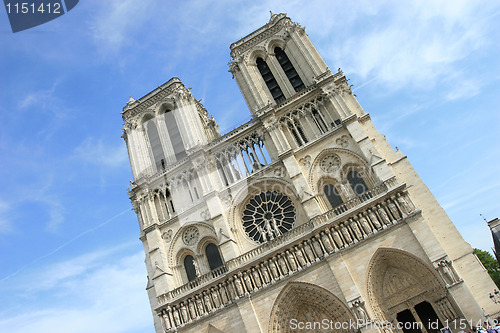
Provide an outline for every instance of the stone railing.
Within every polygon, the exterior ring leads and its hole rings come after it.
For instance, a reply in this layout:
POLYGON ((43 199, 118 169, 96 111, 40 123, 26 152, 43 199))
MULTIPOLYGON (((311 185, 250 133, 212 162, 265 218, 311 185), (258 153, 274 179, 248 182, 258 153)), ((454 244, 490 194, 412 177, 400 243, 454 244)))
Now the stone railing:
POLYGON ((417 212, 408 195, 404 190, 404 183, 378 194, 374 194, 355 209, 335 215, 331 218, 333 210, 321 215, 298 227, 301 231, 287 236, 287 241, 277 238, 243 255, 228 262, 216 271, 212 271, 181 287, 158 297, 159 305, 156 310, 166 331, 172 331, 179 327, 187 325, 233 303, 237 300, 304 269, 332 254, 346 249, 383 230, 401 222, 417 212), (267 251, 272 242, 275 251, 267 251), (276 246, 288 241, 288 245, 277 247, 276 246))

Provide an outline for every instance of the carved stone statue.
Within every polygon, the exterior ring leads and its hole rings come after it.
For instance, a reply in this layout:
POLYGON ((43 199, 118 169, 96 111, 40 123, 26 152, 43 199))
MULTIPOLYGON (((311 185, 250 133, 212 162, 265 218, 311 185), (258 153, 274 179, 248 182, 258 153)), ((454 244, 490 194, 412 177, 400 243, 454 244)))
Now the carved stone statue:
POLYGON ((293 254, 293 253, 288 250, 286 250, 285 253, 291 271, 295 271, 298 269, 296 260, 293 254))
POLYGON ((392 200, 388 200, 388 204, 387 204, 390 211, 393 216, 396 220, 400 219, 401 216, 400 215, 398 209, 392 200))
POLYGON ((263 279, 265 284, 266 284, 270 283, 271 279, 267 267, 264 263, 260 263, 259 265, 261 273, 263 279))
POLYGON ((205 307, 207 311, 207 312, 211 312, 213 308, 211 300, 209 295, 204 291, 203 294, 203 298, 205 307))
POLYGON ((172 310, 172 315, 174 320, 175 326, 177 326, 181 325, 181 320, 179 315, 178 310, 175 306, 172 310))
POLYGON ((437 304, 440 311, 445 317, 446 319, 451 321, 452 320, 456 319, 458 317, 455 312, 453 308, 447 298, 443 298, 445 299, 440 300, 437 304))
POLYGON ((273 280, 278 280, 280 276, 280 275, 273 259, 269 259, 271 260, 268 260, 269 267, 271 271, 273 278, 273 280))
POLYGON ((363 214, 360 214, 358 215, 360 224, 366 234, 368 234, 372 231, 370 226, 368 222, 364 216, 363 214))
POLYGON ((168 330, 168 329, 172 328, 173 325, 175 325, 175 323, 172 323, 171 320, 171 316, 172 310, 170 306, 167 306, 166 311, 163 315, 163 317, 166 329, 168 330))
POLYGON ((341 237, 339 232, 338 227, 337 227, 330 229, 332 230, 331 232, 332 238, 337 245, 338 248, 342 248, 344 245, 344 243, 341 237))
POLYGON ((352 303, 352 307, 357 318, 359 320, 366 324, 368 322, 369 318, 364 307, 364 303, 362 300, 358 299, 352 303))
POLYGON ((389 225, 391 224, 390 220, 384 208, 379 204, 377 206, 377 211, 379 214, 379 215, 384 223, 384 224, 389 225))
POLYGON ((198 264, 196 260, 193 260, 193 265, 195 269, 196 277, 200 276, 201 275, 200 272, 198 264))
POLYGON ((332 253, 335 249, 333 245, 332 245, 329 237, 328 235, 329 231, 327 228, 326 232, 321 232, 321 240, 323 244, 323 245, 328 253, 332 253))
POLYGON ((352 239, 347 228, 343 222, 340 226, 340 229, 344 238, 348 244, 351 243, 352 243, 352 239))
POLYGON ((236 289, 237 295, 239 297, 243 296, 243 295, 245 292, 243 285, 241 281, 241 272, 237 275, 239 276, 235 276, 234 280, 234 284, 236 289))
POLYGON ((254 283, 256 287, 256 288, 260 288, 262 284, 261 283, 261 278, 260 278, 258 270, 254 267, 251 268, 251 273, 254 283))
POLYGON ((351 218, 349 218, 349 225, 352 231, 358 240, 361 240, 363 237, 363 235, 357 224, 355 220, 351 218))
POLYGON ((307 257, 309 261, 309 262, 313 263, 316 259, 313 253, 308 241, 304 241, 303 244, 303 248, 307 257))
POLYGON ((197 309, 198 315, 201 316, 204 314, 205 310, 204 308, 202 299, 198 296, 200 295, 196 295, 195 298, 196 305, 197 309))
POLYGON ((196 306, 195 305, 192 299, 191 298, 187 300, 188 306, 189 311, 191 319, 193 319, 197 318, 196 306))
POLYGON ((211 287, 210 290, 211 293, 214 306, 214 308, 219 308, 221 305, 220 298, 217 290, 213 287, 211 287))
POLYGON ((375 213, 370 209, 368 209, 368 216, 371 221, 376 229, 381 229, 382 227, 375 213))
POLYGON ((397 201, 405 214, 408 215, 413 211, 412 206, 412 204, 403 196, 399 193, 398 193, 397 197, 397 201))
POLYGON ((456 283, 458 280, 454 272, 450 262, 446 260, 441 260, 438 265, 440 269, 441 276, 442 276, 446 283, 450 285, 456 283))
POLYGON ((182 301, 180 304, 180 310, 183 323, 187 323, 189 321, 188 312, 186 307, 184 303, 182 301))
POLYGON ((297 259, 301 267, 305 267, 307 263, 304 257, 304 255, 300 247, 296 246, 294 248, 297 259))
POLYGON ((313 246, 314 251, 316 254, 318 259, 323 256, 324 253, 319 240, 318 237, 319 236, 313 236, 311 240, 311 242, 313 246))
POLYGON ((283 274, 284 275, 288 274, 288 268, 284 259, 282 255, 280 253, 278 256, 278 263, 281 270, 283 274))
POLYGON ((249 292, 253 290, 254 289, 253 286, 252 280, 250 275, 245 271, 243 274, 243 279, 245 282, 246 287, 249 292))

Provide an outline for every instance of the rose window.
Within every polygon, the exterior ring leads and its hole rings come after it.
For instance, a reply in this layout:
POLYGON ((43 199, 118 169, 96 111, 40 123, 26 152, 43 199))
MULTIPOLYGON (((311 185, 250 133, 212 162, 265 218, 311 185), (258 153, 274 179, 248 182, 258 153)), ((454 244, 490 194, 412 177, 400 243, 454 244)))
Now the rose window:
POLYGON ((273 191, 267 191, 257 195, 250 200, 243 211, 243 226, 246 233, 250 238, 257 242, 262 243, 280 236, 291 229, 295 221, 295 209, 291 200, 284 194, 273 191))

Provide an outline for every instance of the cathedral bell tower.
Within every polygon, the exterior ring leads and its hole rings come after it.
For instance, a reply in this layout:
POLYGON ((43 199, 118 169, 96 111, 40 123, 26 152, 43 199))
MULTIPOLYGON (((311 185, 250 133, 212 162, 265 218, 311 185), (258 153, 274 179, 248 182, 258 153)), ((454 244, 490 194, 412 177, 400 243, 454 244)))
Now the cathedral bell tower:
POLYGON ((393 150, 383 135, 379 133, 352 93, 343 72, 331 73, 302 27, 283 14, 273 14, 267 24, 231 45, 230 69, 253 116, 252 120, 221 136, 215 121, 176 77, 138 100, 131 99, 123 109, 124 133, 134 178, 129 193, 140 226, 148 277, 147 289, 157 332, 289 332, 293 331, 386 332, 408 332, 400 327, 413 324, 423 333, 436 333, 447 325, 456 333, 484 319, 484 312, 494 318, 500 314, 500 307, 487 297, 496 287, 445 212, 422 181, 403 153, 393 150), (382 327, 374 323, 390 323, 382 327))

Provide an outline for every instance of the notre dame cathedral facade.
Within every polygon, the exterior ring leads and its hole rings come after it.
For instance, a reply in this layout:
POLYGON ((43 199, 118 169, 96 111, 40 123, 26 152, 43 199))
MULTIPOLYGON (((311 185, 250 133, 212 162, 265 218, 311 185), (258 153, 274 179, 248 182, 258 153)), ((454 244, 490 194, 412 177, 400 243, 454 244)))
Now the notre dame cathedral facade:
POLYGON ((434 332, 453 321, 469 325, 499 315, 500 307, 487 297, 495 287, 484 268, 402 152, 394 151, 356 100, 342 71, 331 72, 309 39, 304 28, 283 14, 273 14, 267 24, 231 45, 230 71, 235 78, 253 116, 252 120, 221 136, 216 122, 179 79, 173 78, 138 100, 130 99, 123 110, 124 132, 134 179, 129 194, 140 225, 140 238, 144 246, 148 276, 147 288, 157 332, 246 332, 339 331, 434 332), (422 324, 414 330, 405 325, 413 322, 422 324))

